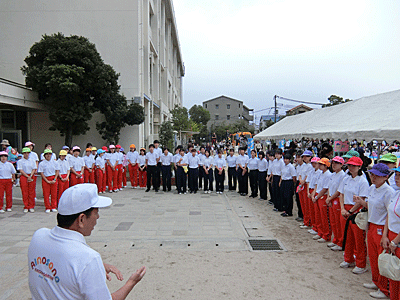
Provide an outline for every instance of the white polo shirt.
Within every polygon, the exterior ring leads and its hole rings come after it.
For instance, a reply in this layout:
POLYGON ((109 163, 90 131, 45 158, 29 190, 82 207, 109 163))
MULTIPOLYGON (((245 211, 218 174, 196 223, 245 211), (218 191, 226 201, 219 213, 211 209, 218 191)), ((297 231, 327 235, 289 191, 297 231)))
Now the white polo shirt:
POLYGON ((0 162, 0 179, 10 179, 12 178, 12 174, 15 174, 16 172, 16 171, 14 167, 10 162, 6 161, 5 163, 0 162))
POLYGON ((395 192, 389 205, 387 210, 388 214, 388 229, 393 232, 397 234, 400 233, 400 191, 395 191, 395 192))
POLYGON ((117 165, 118 161, 118 154, 114 152, 115 153, 106 153, 105 159, 109 161, 112 166, 115 167, 117 165))
POLYGON ((390 176, 388 180, 390 186, 395 190, 400 190, 400 187, 397 186, 395 180, 395 178, 396 174, 394 174, 390 176))
POLYGON ((30 151, 29 158, 27 159, 31 160, 36 161, 34 162, 39 161, 38 155, 34 152, 32 151, 31 153, 30 151))
POLYGON ((322 173, 319 177, 317 181, 317 184, 316 193, 320 193, 322 190, 323 189, 328 189, 329 187, 330 176, 333 174, 328 170, 326 172, 322 173))
POLYGON ((277 176, 281 176, 281 171, 284 166, 285 166, 283 157, 282 158, 278 160, 278 159, 273 160, 269 165, 268 174, 277 175, 277 176))
POLYGON ((247 165, 249 158, 247 155, 239 155, 237 158, 236 163, 238 167, 242 167, 243 168, 247 165))
POLYGON ((70 169, 70 165, 68 161, 65 158, 64 160, 58 159, 57 161, 59 168, 60 174, 62 175, 67 174, 70 169))
POLYGON ((17 161, 17 168, 18 170, 22 170, 28 175, 30 175, 32 171, 32 170, 37 169, 36 163, 32 160, 27 159, 23 158, 17 161))
POLYGON ((266 172, 268 169, 268 160, 265 158, 261 159, 259 159, 258 162, 258 168, 259 172, 266 172))
POLYGON ((85 163, 86 167, 91 168, 92 168, 92 167, 95 162, 94 156, 90 156, 90 155, 88 156, 84 156, 83 159, 85 163))
POLYGON ((345 175, 345 176, 342 182, 339 186, 339 187, 338 191, 342 194, 344 195, 344 204, 354 205, 353 196, 354 195, 362 197, 367 197, 369 192, 369 185, 367 180, 362 176, 357 176, 354 178, 350 175, 345 175))
POLYGON ((158 154, 159 158, 163 153, 163 152, 161 148, 159 146, 158 148, 154 148, 154 153, 158 154))
POLYGON ((137 151, 131 152, 133 151, 129 151, 126 156, 126 157, 128 161, 128 162, 132 164, 137 163, 137 159, 139 155, 137 151))
POLYGON ((182 156, 182 155, 179 154, 179 157, 177 158, 177 162, 175 163, 180 164, 188 164, 188 158, 186 154, 182 156))
POLYGON ((253 170, 258 170, 258 163, 259 159, 256 157, 254 158, 249 158, 247 165, 247 166, 250 171, 253 170))
POLYGON ((365 201, 368 202, 368 221, 377 225, 385 225, 387 214, 387 210, 395 192, 386 182, 378 188, 374 184, 369 187, 369 191, 368 196, 365 201))
POLYGON ((296 177, 297 174, 295 168, 293 164, 289 163, 290 164, 284 165, 281 169, 281 176, 282 180, 293 180, 293 177, 296 177))
POLYGON ((104 168, 105 166, 104 154, 103 157, 98 156, 95 161, 96 166, 98 166, 100 168, 104 168))
POLYGON ((38 169, 38 173, 43 173, 45 177, 54 176, 56 172, 56 170, 59 170, 59 164, 55 161, 51 159, 49 160, 51 161, 44 160, 39 163, 38 169))
POLYGON ((173 156, 172 154, 168 152, 168 154, 166 155, 163 153, 160 157, 160 161, 161 161, 163 166, 170 166, 173 161, 173 156))
POLYGON ((156 166, 157 164, 157 159, 160 157, 158 153, 155 152, 155 148, 153 152, 154 153, 148 152, 146 153, 147 165, 150 166, 156 166))
POLYGON ((213 160, 213 164, 216 168, 220 170, 221 169, 225 168, 226 166, 226 161, 224 157, 220 158, 218 157, 220 156, 216 156, 213 160))
MULTIPOLYGON (((53 153, 52 154, 51 160, 57 160, 56 155, 57 154, 53 153)), ((44 153, 41 153, 40 158, 41 161, 45 160, 44 153)))
POLYGON ((204 159, 203 163, 206 168, 208 168, 212 167, 213 163, 213 157, 209 156, 208 159, 206 156, 204 159))
POLYGON ((296 171, 296 176, 297 180, 300 180, 299 176, 300 177, 301 175, 303 179, 304 176, 303 176, 305 164, 303 162, 301 165, 299 164, 295 167, 296 171))
POLYGON ((331 196, 336 193, 337 190, 345 175, 344 171, 342 170, 337 173, 335 172, 330 176, 329 185, 329 196, 331 196))
POLYGON ((315 185, 316 185, 319 178, 321 176, 322 172, 319 168, 318 170, 313 169, 314 171, 312 172, 312 176, 311 176, 309 184, 309 188, 315 189, 315 185))
POLYGON ((144 166, 145 164, 146 156, 144 155, 139 155, 137 158, 137 162, 140 167, 144 166))
POLYGON ((84 168, 85 164, 85 163, 82 157, 76 157, 72 156, 69 160, 68 162, 69 162, 71 168, 75 168, 73 169, 77 172, 80 172, 83 166, 84 168))
POLYGON ((83 235, 75 231, 64 229, 57 226, 52 229, 43 228, 36 231, 32 238, 28 251, 29 285, 33 300, 52 299, 63 299, 108 300, 112 298, 106 284, 106 274, 100 254, 88 246, 83 235))
POLYGON ((235 167, 236 169, 237 156, 233 155, 233 156, 228 155, 226 158, 227 163, 229 168, 235 167))
POLYGON ((199 156, 194 156, 191 154, 187 157, 188 160, 188 164, 189 168, 194 169, 198 168, 199 166, 199 156))

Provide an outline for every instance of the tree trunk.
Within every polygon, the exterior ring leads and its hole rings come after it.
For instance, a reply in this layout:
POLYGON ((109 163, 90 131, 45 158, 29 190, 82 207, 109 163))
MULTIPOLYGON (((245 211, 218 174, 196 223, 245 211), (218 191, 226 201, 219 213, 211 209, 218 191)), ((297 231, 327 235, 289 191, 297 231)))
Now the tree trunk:
POLYGON ((66 145, 71 148, 72 146, 72 141, 73 135, 72 130, 72 126, 69 126, 66 133, 65 134, 65 145, 66 145))

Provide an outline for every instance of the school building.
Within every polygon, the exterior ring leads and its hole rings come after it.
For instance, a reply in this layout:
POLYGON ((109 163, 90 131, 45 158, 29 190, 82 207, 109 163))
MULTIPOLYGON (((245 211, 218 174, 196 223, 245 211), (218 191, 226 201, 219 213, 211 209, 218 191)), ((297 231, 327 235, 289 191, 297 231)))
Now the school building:
MULTIPOLYGON (((21 150, 21 144, 27 140, 33 140, 40 152, 46 142, 51 142, 56 150, 64 144, 64 138, 57 132, 48 130, 51 125, 47 112, 49 108, 43 106, 34 92, 24 86, 25 80, 20 69, 24 64, 24 60, 33 44, 41 39, 42 35, 60 32, 66 36, 73 35, 85 36, 94 44, 105 62, 111 65, 120 75, 119 82, 121 90, 128 100, 128 104, 134 102, 141 104, 145 110, 145 122, 141 125, 125 127, 120 134, 120 143, 125 149, 133 142, 137 147, 146 146, 158 138, 159 127, 163 121, 170 119, 170 111, 176 104, 182 107, 182 81, 185 74, 172 0, 123 0, 117 1, 95 0, 71 0, 67 2, 59 0, 1 0, 0 6, 0 139, 9 139, 12 146, 21 150)), ((106 144, 96 130, 95 122, 103 120, 101 114, 97 113, 89 123, 91 129, 86 135, 73 137, 73 143, 83 148, 88 141, 97 146, 106 144)))

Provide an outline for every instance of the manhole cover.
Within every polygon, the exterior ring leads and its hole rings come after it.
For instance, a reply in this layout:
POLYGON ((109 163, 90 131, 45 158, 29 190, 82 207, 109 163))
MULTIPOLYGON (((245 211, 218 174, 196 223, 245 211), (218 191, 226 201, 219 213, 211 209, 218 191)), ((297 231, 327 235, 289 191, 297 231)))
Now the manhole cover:
POLYGON ((284 250, 280 245, 278 241, 274 239, 271 239, 267 240, 249 240, 250 246, 251 246, 253 250, 258 251, 263 251, 261 250, 268 251, 273 251, 284 250))

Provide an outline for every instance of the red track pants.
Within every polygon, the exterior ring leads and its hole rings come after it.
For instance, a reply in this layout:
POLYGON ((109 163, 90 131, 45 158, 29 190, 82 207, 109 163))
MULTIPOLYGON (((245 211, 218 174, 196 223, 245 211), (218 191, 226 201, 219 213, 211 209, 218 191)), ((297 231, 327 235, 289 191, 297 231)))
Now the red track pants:
POLYGON ((311 222, 309 205, 308 200, 309 200, 307 194, 307 183, 304 184, 304 189, 299 192, 299 197, 303 214, 303 221, 304 225, 310 226, 311 222))
MULTIPOLYGON (((57 202, 57 206, 58 204, 62 194, 65 190, 69 188, 69 180, 68 180, 64 182, 60 180, 57 180, 58 185, 57 202)), ((63 179, 67 178, 67 174, 61 174, 61 176, 63 179)))
MULTIPOLYGON (((47 183, 43 178, 42 180, 42 187, 44 199, 44 202, 46 210, 49 209, 56 209, 57 207, 57 180, 56 183, 52 184, 47 183), (50 196, 51 198, 51 203, 50 200, 50 196)), ((54 180, 55 176, 53 175, 54 176, 49 176, 45 178, 49 181, 50 181, 54 180)))
POLYGON ((126 187, 127 185, 127 169, 124 165, 122 168, 122 183, 123 187, 126 187))
POLYGON ((12 189, 13 185, 11 177, 10 179, 0 179, 0 196, 1 200, 0 205, 0 209, 3 209, 4 193, 5 191, 6 195, 6 209, 11 209, 12 205, 12 189))
POLYGON ((130 178, 131 186, 133 187, 137 187, 138 185, 138 175, 139 167, 137 163, 135 166, 132 166, 132 164, 129 164, 128 166, 130 178))
POLYGON ((122 164, 118 164, 117 167, 117 188, 120 189, 122 188, 123 180, 123 166, 122 164))
POLYGON ((21 174, 20 181, 20 186, 24 205, 24 209, 34 209, 35 205, 36 190, 36 180, 34 180, 30 182, 28 182, 28 178, 22 175, 21 174))
POLYGON ((139 183, 140 187, 146 187, 147 181, 147 172, 146 170, 142 171, 139 170, 139 183))
POLYGON ((95 172, 93 169, 92 172, 89 172, 89 170, 85 169, 84 170, 84 183, 95 183, 95 172))
POLYGON ((98 192, 105 192, 106 190, 106 183, 105 172, 99 168, 97 168, 96 171, 96 179, 98 190, 98 192))
MULTIPOLYGON (((366 262, 367 250, 365 240, 365 231, 360 229, 356 224, 352 224, 351 220, 348 228, 345 249, 344 257, 344 261, 350 263, 354 262, 354 254, 356 257, 355 261, 357 267, 362 268, 366 268, 366 262)), ((346 220, 342 215, 341 220, 342 233, 344 232, 346 220)), ((344 207, 346 210, 350 210, 354 206, 345 204, 344 207)))
MULTIPOLYGON (((318 199, 315 203, 313 202, 312 202, 314 207, 315 225, 316 230, 315 230, 321 238, 323 234, 322 225, 321 215, 318 202, 319 201, 318 199)), ((315 196, 319 195, 316 192, 315 196)))
MULTIPOLYGON (((390 286, 389 291, 390 289, 390 299, 400 300, 400 281, 394 281, 389 279, 390 286)), ((388 236, 389 240, 393 240, 398 234, 395 233, 389 230, 388 232, 388 236)), ((395 252, 395 255, 400 258, 400 248, 397 248, 395 252)))
POLYGON ((381 247, 380 243, 384 229, 384 225, 377 225, 373 223, 369 223, 369 227, 367 235, 368 251, 368 255, 369 257, 372 276, 372 280, 379 289, 387 296, 389 295, 388 284, 389 283, 387 278, 380 275, 378 265, 378 257, 383 251, 383 247, 381 247))
POLYGON ((116 170, 112 170, 111 166, 107 165, 107 173, 108 187, 109 191, 116 191, 118 188, 118 171, 116 166, 115 169, 116 170))
POLYGON ((331 239, 332 232, 331 228, 329 215, 329 211, 328 207, 326 203, 327 195, 325 195, 318 199, 317 201, 319 209, 321 222, 321 231, 322 235, 320 235, 324 240, 330 241, 331 239))
MULTIPOLYGON (((311 225, 313 230, 317 232, 318 232, 318 230, 315 215, 315 206, 313 202, 310 197, 309 199, 307 196, 307 200, 310 213, 311 225)), ((310 194, 312 194, 314 190, 315 189, 309 189, 310 194)))
POLYGON ((340 203, 339 198, 336 198, 331 201, 332 205, 329 209, 330 223, 332 231, 334 236, 333 241, 333 243, 341 247, 342 247, 343 241, 343 235, 342 228, 340 222, 341 214, 340 203))
MULTIPOLYGON (((83 177, 77 178, 77 176, 75 174, 71 173, 70 176, 70 186, 75 186, 73 185, 84 183, 84 179, 83 177)), ((81 174, 81 171, 79 171, 75 173, 80 174, 81 174)))

